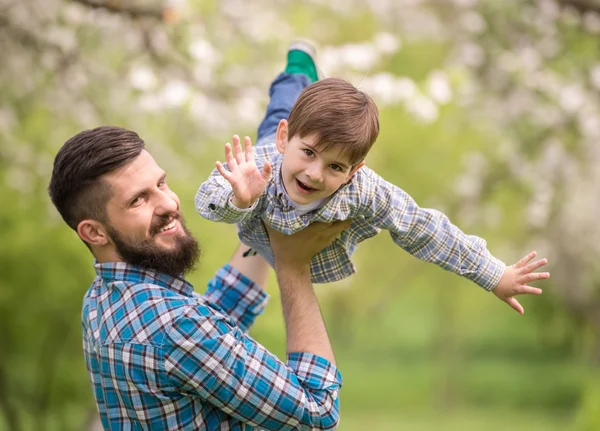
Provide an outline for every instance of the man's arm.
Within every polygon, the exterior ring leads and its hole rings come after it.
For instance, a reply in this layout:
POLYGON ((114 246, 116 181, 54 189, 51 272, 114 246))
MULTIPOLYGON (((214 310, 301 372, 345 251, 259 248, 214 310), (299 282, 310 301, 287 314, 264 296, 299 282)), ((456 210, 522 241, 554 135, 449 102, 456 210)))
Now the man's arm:
POLYGON ((334 429, 339 421, 339 407, 338 394, 342 383, 340 374, 333 363, 333 353, 309 279, 308 266, 311 257, 333 240, 349 223, 325 229, 318 225, 305 229, 303 235, 286 236, 271 233, 277 263, 276 268, 281 283, 288 347, 287 364, 283 363, 240 329, 231 318, 210 305, 187 309, 174 323, 166 336, 164 362, 167 373, 180 392, 201 398, 241 421, 263 429, 284 430, 334 429))
POLYGON ((281 299, 286 329, 287 353, 306 352, 320 356, 335 364, 333 352, 318 303, 313 288, 310 277, 310 260, 315 253, 310 241, 317 241, 326 245, 345 229, 350 226, 350 221, 338 222, 335 226, 318 223, 314 223, 307 228, 293 235, 294 242, 290 243, 290 237, 276 231, 267 226, 267 230, 275 258, 275 269, 281 294, 281 299))
POLYGON ((266 306, 269 298, 262 287, 266 285, 270 268, 267 262, 259 255, 244 255, 250 247, 240 243, 229 262, 217 271, 214 277, 209 281, 207 290, 204 296, 206 300, 217 305, 229 315, 244 332, 248 331, 254 322, 257 316, 261 314, 266 306))

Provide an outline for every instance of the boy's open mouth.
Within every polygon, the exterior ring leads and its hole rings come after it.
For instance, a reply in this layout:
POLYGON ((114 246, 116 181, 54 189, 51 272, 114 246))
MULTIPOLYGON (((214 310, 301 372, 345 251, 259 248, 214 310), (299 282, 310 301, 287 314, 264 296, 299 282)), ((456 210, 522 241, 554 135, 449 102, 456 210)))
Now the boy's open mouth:
POLYGON ((297 178, 295 179, 298 187, 302 190, 308 192, 313 192, 317 190, 311 187, 300 181, 297 178))

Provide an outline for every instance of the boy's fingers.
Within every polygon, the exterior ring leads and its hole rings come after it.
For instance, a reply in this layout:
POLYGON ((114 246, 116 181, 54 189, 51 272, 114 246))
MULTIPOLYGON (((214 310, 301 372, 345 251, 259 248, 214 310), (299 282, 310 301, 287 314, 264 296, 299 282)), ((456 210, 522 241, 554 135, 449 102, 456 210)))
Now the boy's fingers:
POLYGON ((542 293, 542 289, 526 285, 522 285, 517 288, 517 293, 520 294, 530 294, 539 295, 542 293))
POLYGON ((544 258, 531 263, 523 267, 524 272, 532 272, 541 267, 547 264, 547 260, 548 259, 544 258))
POLYGON ((246 161, 253 161, 254 159, 253 149, 251 140, 247 135, 244 139, 245 145, 245 157, 246 161))
POLYGON ((524 314, 524 310, 520 303, 513 297, 511 297, 506 300, 507 304, 521 314, 521 315, 524 314))
POLYGON ((266 181, 268 181, 270 179, 272 172, 272 168, 271 164, 267 161, 266 161, 263 167, 262 175, 265 180, 266 181))
POLYGON ((237 164, 232 154, 232 148, 230 143, 226 143, 225 146, 225 159, 231 170, 232 169, 237 165, 237 164))
POLYGON ((519 282, 523 284, 526 284, 530 282, 542 279, 546 279, 550 277, 550 274, 547 272, 541 272, 539 273, 529 273, 524 275, 519 278, 519 282))
POLYGON ((520 268, 524 266, 530 261, 537 255, 537 252, 536 251, 532 251, 521 259, 515 264, 515 267, 520 268))
POLYGON ((244 159, 244 155, 241 146, 240 140, 238 135, 234 135, 233 139, 234 155, 237 162, 239 164, 243 163, 244 159))
POLYGON ((218 161, 215 163, 217 169, 225 179, 228 179, 231 175, 231 173, 225 169, 225 168, 220 161, 218 161))

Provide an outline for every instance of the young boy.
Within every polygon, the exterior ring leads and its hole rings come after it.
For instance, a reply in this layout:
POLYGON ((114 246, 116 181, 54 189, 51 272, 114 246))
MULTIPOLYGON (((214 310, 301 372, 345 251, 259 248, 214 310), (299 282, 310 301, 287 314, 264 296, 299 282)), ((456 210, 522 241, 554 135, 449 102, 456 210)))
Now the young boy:
POLYGON ((332 282, 347 277, 356 271, 350 259, 359 242, 378 234, 383 229, 388 230, 396 244, 417 258, 430 262, 469 279, 497 296, 522 314, 524 310, 514 297, 518 294, 541 294, 541 289, 527 286, 528 282, 549 277, 549 273, 534 273, 536 269, 546 264, 545 258, 529 264, 536 254, 532 252, 515 264, 508 267, 489 252, 483 239, 465 234, 438 211, 420 208, 407 193, 382 178, 364 165, 364 159, 379 134, 378 110, 372 99, 346 81, 338 78, 319 80, 314 48, 305 42, 296 42, 289 47, 286 70, 272 82, 267 113, 258 130, 257 145, 253 148, 250 139, 245 137, 245 153, 237 136, 233 137, 233 150, 229 143, 225 145, 226 166, 218 162, 209 179, 200 186, 195 199, 196 208, 200 215, 210 220, 237 224, 240 240, 251 247, 273 265, 273 255, 263 222, 285 234, 292 234, 316 221, 324 222, 351 219, 353 224, 337 240, 314 257, 311 263, 312 280, 316 283, 332 282))

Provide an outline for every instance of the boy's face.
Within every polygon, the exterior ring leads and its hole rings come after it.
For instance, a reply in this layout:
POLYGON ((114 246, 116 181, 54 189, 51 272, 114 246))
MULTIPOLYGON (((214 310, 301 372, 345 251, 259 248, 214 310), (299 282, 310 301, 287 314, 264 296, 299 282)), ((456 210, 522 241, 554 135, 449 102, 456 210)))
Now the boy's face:
POLYGON ((348 156, 338 149, 334 148, 319 151, 314 147, 317 140, 316 134, 303 137, 294 136, 289 140, 280 138, 278 133, 277 140, 277 146, 283 157, 281 172, 285 188, 291 199, 298 204, 307 204, 329 196, 336 192, 341 186, 349 181, 351 177, 365 162, 361 162, 357 166, 352 166, 348 156))

